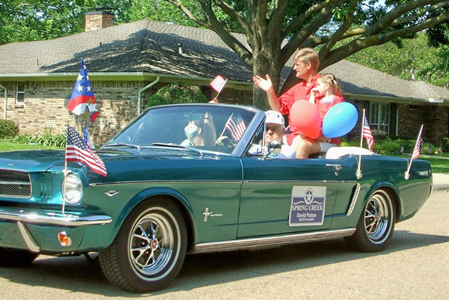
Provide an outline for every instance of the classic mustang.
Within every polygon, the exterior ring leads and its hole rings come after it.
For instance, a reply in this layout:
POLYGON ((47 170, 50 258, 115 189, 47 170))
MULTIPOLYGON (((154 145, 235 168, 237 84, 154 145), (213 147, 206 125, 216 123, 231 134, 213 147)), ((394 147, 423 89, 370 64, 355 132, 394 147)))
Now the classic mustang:
POLYGON ((414 160, 408 173, 409 159, 380 156, 358 148, 337 147, 322 157, 307 159, 280 159, 275 156, 277 145, 271 144, 256 151, 249 150, 265 143, 264 112, 253 107, 218 104, 181 104, 155 107, 147 110, 97 151, 107 170, 107 176, 97 175, 87 165, 76 162, 65 163, 65 150, 0 152, 0 266, 11 267, 30 264, 40 254, 63 256, 98 253, 98 259, 105 275, 112 284, 129 291, 141 293, 162 289, 172 282, 180 270, 186 254, 272 247, 288 244, 344 237, 357 250, 371 252, 383 250, 392 238, 395 223, 414 216, 431 194, 432 172, 428 161, 414 160))

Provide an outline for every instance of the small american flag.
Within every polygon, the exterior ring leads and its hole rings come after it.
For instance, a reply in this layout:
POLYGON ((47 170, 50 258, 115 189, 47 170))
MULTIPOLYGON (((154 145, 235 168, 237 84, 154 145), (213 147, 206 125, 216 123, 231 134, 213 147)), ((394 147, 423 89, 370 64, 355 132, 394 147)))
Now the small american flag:
POLYGON ((218 75, 210 84, 211 87, 219 94, 225 85, 227 81, 227 80, 222 77, 223 76, 218 75))
POLYGON ((106 167, 100 157, 89 148, 89 147, 75 130, 72 126, 67 126, 66 156, 65 160, 68 162, 79 162, 85 164, 94 172, 98 174, 102 175, 106 177, 107 173, 106 167))
POLYGON ((374 141, 372 133, 367 119, 365 113, 363 116, 363 138, 365 138, 367 140, 368 148, 372 151, 374 145, 374 141))
POLYGON ((420 153, 420 146, 422 142, 422 139, 419 138, 416 143, 413 154, 413 159, 415 159, 419 157, 420 153))
POLYGON ((239 141, 240 139, 243 135, 246 130, 247 127, 243 119, 239 113, 236 114, 232 113, 225 125, 225 127, 230 133, 233 139, 239 141))
POLYGON ((422 125, 419 133, 418 136, 413 153, 412 158, 413 159, 415 159, 419 157, 420 153, 421 146, 422 142, 421 136, 423 127, 423 125, 422 125))

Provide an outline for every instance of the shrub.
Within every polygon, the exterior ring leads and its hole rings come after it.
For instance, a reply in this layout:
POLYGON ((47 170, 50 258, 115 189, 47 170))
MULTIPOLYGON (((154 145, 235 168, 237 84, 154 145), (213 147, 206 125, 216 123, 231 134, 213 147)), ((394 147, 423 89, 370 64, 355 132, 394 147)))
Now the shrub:
POLYGON ((185 103, 207 103, 208 101, 205 95, 203 94, 198 86, 190 85, 180 82, 175 82, 160 89, 160 90, 150 97, 145 107, 146 108, 153 106, 166 104, 185 103))
POLYGON ((445 153, 449 152, 449 138, 445 137, 447 138, 443 138, 441 145, 443 152, 444 153, 445 153))
POLYGON ((57 134, 55 135, 51 133, 51 129, 44 129, 44 133, 39 133, 35 135, 31 135, 24 133, 16 136, 7 140, 9 142, 23 144, 36 144, 46 146, 56 147, 61 148, 65 147, 66 141, 66 136, 62 134, 57 134))
POLYGON ((400 155, 401 153, 401 145, 398 141, 394 141, 390 139, 387 137, 382 143, 378 143, 375 147, 375 151, 380 154, 385 155, 400 155))
POLYGON ((403 152, 406 153, 412 153, 414 150, 415 145, 416 141, 415 139, 407 138, 400 138, 395 140, 399 145, 399 147, 403 146, 403 152))
POLYGON ((0 119, 0 138, 3 139, 7 138, 11 138, 15 137, 18 133, 18 126, 14 121, 10 120, 8 120, 0 119))

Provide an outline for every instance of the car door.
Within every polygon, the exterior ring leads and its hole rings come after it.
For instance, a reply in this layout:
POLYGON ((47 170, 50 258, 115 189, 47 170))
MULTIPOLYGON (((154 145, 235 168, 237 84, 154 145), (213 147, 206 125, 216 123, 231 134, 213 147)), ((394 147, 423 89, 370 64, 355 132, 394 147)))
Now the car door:
MULTIPOLYGON (((242 157, 243 173, 243 183, 241 189, 241 197, 239 219, 238 237, 244 237, 286 233, 312 231, 327 229, 332 226, 333 214, 339 187, 342 180, 342 173, 346 178, 349 170, 354 170, 354 160, 302 159, 263 159, 259 157, 242 157)), ((346 192, 347 186, 342 196, 344 204, 340 203, 339 207, 348 207, 350 193, 346 192)), ((355 186, 353 180, 350 185, 355 186)))

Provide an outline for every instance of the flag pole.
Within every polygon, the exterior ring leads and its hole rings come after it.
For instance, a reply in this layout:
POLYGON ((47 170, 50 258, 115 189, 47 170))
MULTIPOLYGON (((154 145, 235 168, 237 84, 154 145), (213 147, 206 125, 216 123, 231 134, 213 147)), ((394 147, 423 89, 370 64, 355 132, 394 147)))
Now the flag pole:
POLYGON ((69 125, 69 122, 67 122, 66 135, 66 142, 64 162, 64 170, 63 175, 64 173, 63 179, 64 183, 62 187, 62 197, 63 201, 62 208, 62 213, 64 216, 65 212, 65 203, 66 185, 66 177, 68 172, 67 159, 67 135, 68 131, 67 129, 69 125))
POLYGON ((363 147, 363 131, 365 115, 365 109, 363 109, 362 121, 361 132, 360 149, 361 148, 363 147))
POLYGON ((222 132, 218 138, 217 139, 217 140, 222 137, 226 129, 226 125, 227 123, 232 117, 234 113, 232 113, 231 116, 230 116, 225 124, 224 128, 222 132))
MULTIPOLYGON (((358 167, 356 173, 356 178, 358 179, 362 178, 361 165, 361 153, 360 151, 358 163, 358 167)), ((363 146, 363 133, 365 114, 365 109, 363 109, 361 132, 360 148, 364 147, 363 146)))
POLYGON ((404 175, 405 180, 408 180, 410 176, 410 171, 413 160, 415 155, 415 151, 419 145, 419 141, 420 141, 423 128, 423 124, 422 124, 419 132, 417 140, 416 139, 415 145, 410 162, 408 166, 408 168, 404 175))

